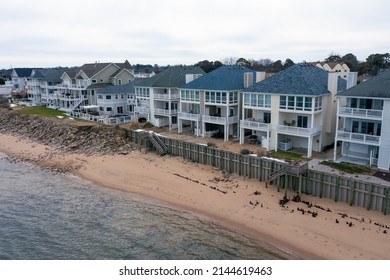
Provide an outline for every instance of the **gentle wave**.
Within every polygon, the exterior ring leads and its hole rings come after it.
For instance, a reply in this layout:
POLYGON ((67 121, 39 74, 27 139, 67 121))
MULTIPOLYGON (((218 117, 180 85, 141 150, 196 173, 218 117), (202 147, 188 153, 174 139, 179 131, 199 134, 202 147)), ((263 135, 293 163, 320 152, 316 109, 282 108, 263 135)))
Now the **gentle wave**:
POLYGON ((250 239, 200 217, 187 212, 171 208, 166 205, 144 197, 100 187, 73 177, 52 173, 26 164, 10 162, 0 154, 0 259, 279 259, 277 255, 264 249, 250 239))

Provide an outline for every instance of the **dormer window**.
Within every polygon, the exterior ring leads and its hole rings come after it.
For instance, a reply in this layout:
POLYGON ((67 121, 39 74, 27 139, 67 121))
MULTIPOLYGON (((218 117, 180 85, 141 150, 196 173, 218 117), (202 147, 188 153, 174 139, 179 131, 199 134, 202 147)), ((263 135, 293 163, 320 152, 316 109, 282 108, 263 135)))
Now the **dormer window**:
POLYGON ((122 80, 120 79, 118 79, 118 85, 122 85, 122 80))
POLYGON ((93 83, 91 84, 94 84, 98 82, 96 81, 98 80, 94 79, 90 81, 93 83))

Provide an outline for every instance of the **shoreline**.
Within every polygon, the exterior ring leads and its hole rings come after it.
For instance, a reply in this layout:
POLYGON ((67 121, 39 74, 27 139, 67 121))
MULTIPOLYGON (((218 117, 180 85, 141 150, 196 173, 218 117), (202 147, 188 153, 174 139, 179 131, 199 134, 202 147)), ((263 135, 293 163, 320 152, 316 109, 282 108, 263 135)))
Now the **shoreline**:
POLYGON ((303 199, 332 212, 310 208, 302 203, 289 202, 283 209, 277 202, 284 196, 273 186, 265 187, 265 183, 231 174, 226 174, 212 167, 185 161, 179 157, 167 156, 161 157, 152 153, 145 154, 138 151, 133 151, 126 155, 96 155, 90 156, 59 151, 51 146, 44 145, 7 134, 0 134, 0 151, 9 156, 49 169, 67 172, 100 186, 133 193, 167 203, 176 209, 180 209, 209 218, 212 222, 243 234, 267 250, 281 252, 283 257, 290 259, 390 259, 390 229, 388 234, 383 233, 383 229, 375 225, 376 223, 390 226, 390 218, 378 212, 314 197, 304 195, 303 199), (309 215, 307 211, 318 212, 317 218, 309 215), (338 213, 346 214, 348 218, 342 218, 338 213), (297 208, 306 210, 304 216, 297 208), (354 226, 347 226, 349 221, 354 226), (258 191, 261 195, 254 195, 258 191))

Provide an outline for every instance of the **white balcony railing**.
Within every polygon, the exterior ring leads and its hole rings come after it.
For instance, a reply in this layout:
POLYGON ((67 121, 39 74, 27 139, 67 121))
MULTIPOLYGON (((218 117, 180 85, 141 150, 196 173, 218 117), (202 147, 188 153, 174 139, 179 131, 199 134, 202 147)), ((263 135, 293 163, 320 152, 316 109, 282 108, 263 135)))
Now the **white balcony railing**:
POLYGON ((250 119, 245 119, 247 120, 241 120, 240 123, 241 128, 252 129, 258 130, 269 131, 271 128, 271 124, 267 123, 262 123, 262 122, 250 119))
POLYGON ((321 131, 322 129, 322 127, 321 126, 313 128, 303 128, 294 126, 290 126, 278 125, 277 128, 277 132, 287 134, 301 136, 308 136, 313 135, 321 131))
POLYGON ((156 108, 154 110, 154 114, 165 115, 170 115, 177 114, 177 109, 170 110, 166 109, 156 108))
POLYGON ((180 98, 180 94, 176 93, 178 94, 170 94, 172 95, 166 94, 154 94, 154 99, 163 100, 169 100, 178 99, 180 98))
POLYGON ((337 131, 337 139, 340 140, 349 140, 355 142, 367 144, 372 144, 379 145, 380 143, 380 136, 373 135, 367 134, 357 133, 353 133, 345 130, 345 129, 341 129, 337 131))
POLYGON ((134 110, 135 113, 148 114, 150 113, 150 108, 146 107, 136 106, 135 105, 134 110))
POLYGON ((182 119, 190 120, 195 121, 200 121, 200 114, 196 114, 183 112, 179 112, 178 115, 179 118, 182 119))
POLYGON ((223 125, 227 124, 231 124, 239 122, 238 121, 238 116, 226 117, 220 117, 205 115, 203 115, 202 118, 203 121, 206 122, 218 124, 223 124, 223 125))
POLYGON ((340 107, 339 111, 339 115, 342 116, 352 116, 356 117, 369 118, 382 119, 383 110, 364 109, 356 108, 344 107, 340 107))

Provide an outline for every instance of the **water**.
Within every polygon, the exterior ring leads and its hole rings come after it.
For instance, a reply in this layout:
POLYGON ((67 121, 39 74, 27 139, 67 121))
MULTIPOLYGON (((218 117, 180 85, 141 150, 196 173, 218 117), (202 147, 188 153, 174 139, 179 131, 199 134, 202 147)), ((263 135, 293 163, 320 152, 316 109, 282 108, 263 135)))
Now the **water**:
POLYGON ((256 243, 249 239, 211 222, 205 218, 175 209, 156 201, 126 193, 100 187, 73 177, 48 172, 33 166, 20 163, 12 163, 0 154, 0 259, 89 259, 93 260, 100 259, 193 259, 279 259, 275 254, 265 250, 256 243))

